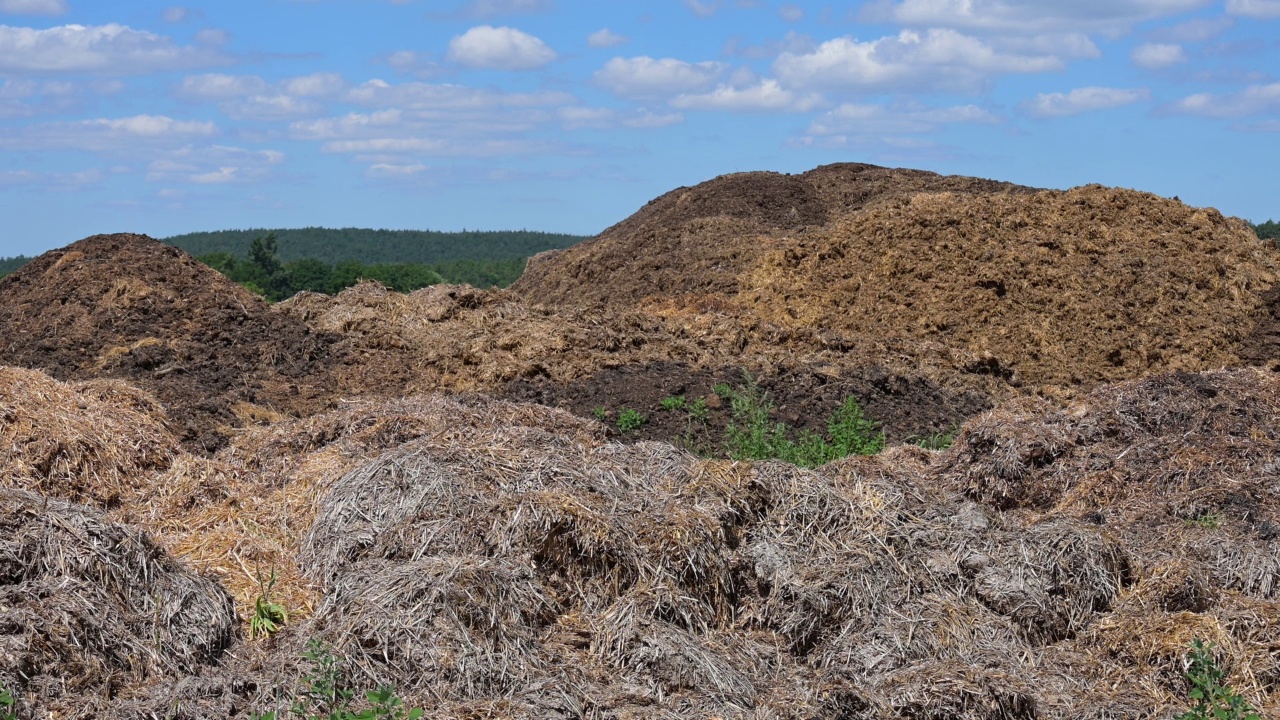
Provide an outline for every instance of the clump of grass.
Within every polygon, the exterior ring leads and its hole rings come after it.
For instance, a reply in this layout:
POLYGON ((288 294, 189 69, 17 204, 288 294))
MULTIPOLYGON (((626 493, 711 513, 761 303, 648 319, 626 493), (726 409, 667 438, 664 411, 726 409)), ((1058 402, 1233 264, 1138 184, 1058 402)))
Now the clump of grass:
POLYGON ((666 411, 673 411, 684 410, 689 406, 684 395, 678 396, 670 396, 665 398, 660 401, 660 407, 666 411))
POLYGON ((777 459, 805 467, 816 467, 849 455, 874 455, 884 448, 884 437, 876 422, 866 417, 856 398, 848 397, 829 420, 827 438, 809 431, 795 432, 791 426, 771 419, 775 408, 767 394, 748 374, 742 386, 735 388, 722 384, 715 386, 715 392, 729 401, 731 419, 726 429, 726 443, 731 458, 741 460, 764 460, 777 459))
POLYGON ((308 644, 302 656, 312 664, 313 671, 303 679, 303 686, 295 695, 288 710, 282 714, 272 711, 254 716, 254 720, 283 720, 288 717, 304 720, 375 720, 382 718, 393 720, 419 720, 425 714, 421 708, 406 708, 404 701, 396 695, 393 688, 384 686, 364 694, 369 707, 359 711, 350 708, 356 693, 345 686, 341 673, 340 662, 322 642, 313 638, 308 644))
POLYGON ((1221 526, 1222 520, 1221 516, 1216 513, 1208 512, 1195 518, 1184 520, 1184 524, 1210 530, 1216 530, 1221 526))
POLYGON ((606 420, 608 416, 608 412, 605 407, 601 406, 597 406, 592 409, 592 414, 597 420, 602 421, 606 420))
POLYGON ((947 449, 953 445, 958 434, 957 428, 953 428, 945 433, 933 433, 923 436, 916 436, 909 439, 918 446, 928 450, 943 450, 947 449))
POLYGON ((1261 720, 1261 715, 1252 709, 1245 699, 1225 682, 1225 674, 1212 653, 1212 644, 1207 644, 1197 637, 1192 644, 1186 675, 1192 686, 1188 698, 1194 703, 1191 709, 1178 716, 1177 720, 1261 720))
POLYGON ((286 607, 282 604, 274 602, 271 598, 271 593, 278 581, 278 574, 273 567, 269 580, 265 581, 259 576, 260 593, 255 602, 254 613, 250 620, 250 638, 266 638, 276 633, 282 626, 288 622, 288 612, 286 607))
POLYGON ((625 408, 620 411, 615 425, 623 432, 628 432, 638 429, 648 421, 647 417, 637 410, 630 408, 625 408))

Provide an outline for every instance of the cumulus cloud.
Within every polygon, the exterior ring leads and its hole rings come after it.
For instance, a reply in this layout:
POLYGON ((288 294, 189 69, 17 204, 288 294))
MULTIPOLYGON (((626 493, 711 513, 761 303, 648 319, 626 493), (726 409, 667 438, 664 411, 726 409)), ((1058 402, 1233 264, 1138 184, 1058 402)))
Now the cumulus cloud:
POLYGON ((7 14, 48 15, 54 16, 64 14, 67 10, 66 0, 0 0, 0 13, 7 14))
POLYGON ((594 82, 618 95, 632 97, 658 97, 703 91, 711 88, 727 66, 716 62, 691 63, 671 58, 655 59, 647 55, 629 58, 615 57, 593 76, 594 82))
POLYGON ((214 145, 206 147, 186 147, 166 153, 163 157, 149 163, 146 175, 147 180, 153 182, 180 182, 201 185, 256 182, 264 180, 272 173, 274 167, 284 163, 284 153, 272 150, 252 150, 236 147, 214 145))
POLYGON ((469 68, 515 71, 536 69, 554 61, 557 54, 539 38, 509 27, 495 27, 483 25, 472 28, 462 35, 456 37, 449 43, 447 56, 450 61, 469 68))
POLYGON ((784 21, 791 22, 798 22, 804 18, 805 12, 801 6, 789 3, 782 5, 779 9, 779 15, 784 21))
POLYGON ((0 135, 0 149, 76 149, 106 152, 128 152, 131 148, 141 145, 179 144, 215 136, 219 130, 211 121, 185 121, 157 115, 138 115, 130 117, 110 119, 103 118, 31 125, 0 135))
POLYGON ((1131 53, 1131 57, 1135 64, 1141 67, 1149 69, 1162 69, 1186 62, 1187 58, 1184 50, 1181 45, 1175 44, 1153 43, 1145 43, 1135 48, 1131 53))
POLYGON ((1150 91, 1144 88, 1128 89, 1097 87, 1077 88, 1067 93, 1056 93, 1040 94, 1022 104, 1022 109, 1032 116, 1042 118, 1061 117, 1099 110, 1114 108, 1150 99, 1150 91))
POLYGON ((341 76, 329 72, 285 79, 273 85, 256 76, 239 76, 213 73, 191 76, 184 79, 177 89, 178 96, 193 101, 217 102, 220 110, 232 118, 267 121, 289 119, 317 114, 323 107, 315 100, 335 97, 348 87, 341 76))
POLYGON ((1181 43, 1195 43, 1207 41, 1217 37, 1235 24, 1235 20, 1229 17, 1219 17, 1217 18, 1195 18, 1170 27, 1154 31, 1152 35, 1156 40, 1181 43))
POLYGON ((1280 17, 1280 0, 1227 0, 1226 7, 1226 12, 1231 15, 1261 19, 1268 19, 1280 17))
POLYGON ((622 111, 610 108, 600 108, 576 106, 561 108, 557 114, 564 129, 571 130, 587 128, 604 130, 625 127, 635 129, 651 129, 665 127, 683 122, 684 118, 681 113, 656 113, 646 110, 622 111))
POLYGON ((116 24, 99 26, 67 25, 41 30, 20 27, 0 26, 0 72, 19 73, 85 72, 111 74, 145 73, 219 64, 224 60, 208 49, 179 46, 162 36, 116 24))
POLYGON ((1239 92, 1226 94, 1199 93, 1189 96, 1173 104, 1169 109, 1175 112, 1214 118, 1228 118, 1264 114, 1280 111, 1280 82, 1265 84, 1254 84, 1239 92))
POLYGON ((1051 55, 1000 52, 979 39, 946 29, 935 29, 923 33, 907 30, 897 35, 866 42, 844 37, 824 42, 808 54, 782 53, 774 63, 774 73, 788 86, 805 88, 906 90, 910 89, 973 90, 990 76, 1008 73, 1034 73, 1060 69, 1064 65, 1060 59, 1051 55))
POLYGON ((847 103, 823 114, 814 120, 807 132, 813 136, 883 135, 924 134, 935 132, 949 124, 962 123, 994 124, 1000 122, 1000 118, 987 110, 975 105, 966 105, 936 108, 930 108, 912 104, 888 105, 847 103))
MULTIPOLYGON (((1073 30, 1119 34, 1128 31, 1134 24, 1159 17, 1174 15, 1209 5, 1214 0, 1111 0, 1107 2, 1062 2, 1058 0, 900 0, 882 0, 868 6, 863 12, 867 20, 892 21, 912 26, 960 28, 980 30, 1023 32, 1059 32, 1073 30)), ((1233 0, 1241 2, 1271 2, 1275 0, 1233 0)))
POLYGON ((822 104, 822 96, 815 94, 799 94, 783 88, 776 80, 767 79, 745 87, 722 85, 708 93, 698 94, 681 94, 671 101, 672 106, 686 110, 725 111, 730 112, 807 112, 822 104))
POLYGON ((607 28, 604 28, 589 35, 587 41, 589 46, 595 48, 601 48, 612 47, 624 44, 629 41, 629 37, 614 33, 607 28))

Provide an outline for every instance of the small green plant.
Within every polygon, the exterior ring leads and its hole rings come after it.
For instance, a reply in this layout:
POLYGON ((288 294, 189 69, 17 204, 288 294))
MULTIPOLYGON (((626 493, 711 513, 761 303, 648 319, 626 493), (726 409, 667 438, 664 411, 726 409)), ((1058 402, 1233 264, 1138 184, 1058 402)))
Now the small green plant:
POLYGON ((619 430, 626 432, 636 430, 647 422, 647 418, 637 410, 629 408, 624 408, 619 413, 616 423, 619 430))
POLYGON ((363 695, 370 706, 358 712, 350 708, 355 692, 343 686, 340 662, 322 642, 313 638, 301 655, 312 664, 313 671, 303 679, 303 686, 295 696, 286 714, 280 716, 274 711, 254 716, 254 720, 282 720, 287 717, 309 720, 418 720, 425 714, 421 708, 406 708, 404 701, 396 695, 393 688, 384 686, 363 695))
POLYGON ((729 400, 731 418, 726 428, 726 445, 732 458, 742 460, 759 460, 778 459, 805 467, 816 467, 852 454, 871 455, 880 452, 884 446, 884 434, 878 430, 878 424, 866 417, 855 397, 847 398, 828 421, 828 438, 809 431, 795 432, 790 426, 772 420, 774 405, 750 375, 746 375, 742 387, 735 389, 723 384, 716 386, 715 393, 729 400))
POLYGON ((683 395, 679 396, 670 396, 665 398, 660 401, 661 408, 666 411, 674 411, 686 409, 688 404, 685 397, 683 395))
POLYGON ((1189 526, 1193 526, 1209 530, 1217 530, 1221 525, 1222 519, 1219 514, 1212 512, 1208 512, 1195 518, 1184 520, 1184 523, 1189 526))
POLYGON ((686 411, 690 421, 698 423, 704 424, 708 421, 710 413, 709 409, 704 398, 697 398, 692 402, 687 404, 686 411))
POLYGON ((260 594, 255 601, 254 613, 250 620, 250 638, 266 638, 276 633, 282 626, 288 622, 288 612, 284 605, 274 602, 271 598, 271 593, 278 580, 278 572, 273 568, 270 574, 270 578, 266 581, 259 575, 260 594))
POLYGON ((1186 674, 1192 686, 1188 697, 1193 703, 1192 708, 1179 716, 1177 720, 1261 720, 1261 715, 1252 709, 1240 694, 1224 682, 1226 676, 1212 653, 1212 646, 1197 638, 1192 643, 1188 659, 1186 674))
POLYGON ((607 419, 608 415, 608 411, 602 406, 596 406, 592 411, 592 415, 598 420, 603 421, 607 419))
POLYGON ((946 433, 933 433, 923 436, 915 436, 910 439, 913 443, 927 450, 944 450, 952 446, 959 432, 954 428, 946 433))
POLYGON ((17 716, 14 710, 16 704, 16 700, 9 690, 0 685, 0 720, 17 720, 17 716))

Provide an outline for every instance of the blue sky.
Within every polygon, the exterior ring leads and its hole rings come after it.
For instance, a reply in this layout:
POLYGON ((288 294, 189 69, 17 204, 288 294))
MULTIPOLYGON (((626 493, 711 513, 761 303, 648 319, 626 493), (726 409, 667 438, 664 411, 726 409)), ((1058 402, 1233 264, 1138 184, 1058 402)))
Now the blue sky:
POLYGON ((794 173, 828 162, 855 161, 973 175, 1060 189, 1093 182, 1142 189, 1258 221, 1280 216, 1280 0, 875 0, 859 3, 747 0, 660 0, 653 2, 582 2, 574 0, 271 0, 171 3, 86 0, 0 0, 0 256, 37 253, 98 232, 175 233, 245 227, 350 226, 455 230, 523 228, 591 234, 622 219, 659 193, 729 172, 767 169, 794 173))

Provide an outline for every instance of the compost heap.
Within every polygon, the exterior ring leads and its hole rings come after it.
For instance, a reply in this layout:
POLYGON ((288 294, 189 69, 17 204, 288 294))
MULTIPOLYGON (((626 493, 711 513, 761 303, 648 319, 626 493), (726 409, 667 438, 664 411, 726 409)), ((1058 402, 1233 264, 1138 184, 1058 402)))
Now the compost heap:
POLYGON ((325 652, 337 661, 336 681, 357 694, 386 685, 430 718, 1168 718, 1187 706, 1186 656, 1192 639, 1210 641, 1231 685, 1265 716, 1280 716, 1280 375, 1280 305, 1272 254, 1234 220, 1140 193, 1091 187, 1055 193, 963 178, 844 164, 796 176, 734 175, 665 196, 585 246, 540 258, 515 292, 439 286, 403 296, 366 283, 332 298, 306 293, 270 308, 180 252, 138 235, 96 236, 38 259, 0 284, 0 686, 14 695, 19 718, 252 718, 314 693, 325 652), (665 395, 699 396, 748 370, 775 396, 779 419, 803 426, 854 394, 895 440, 960 424, 954 445, 943 452, 896 444, 876 457, 843 459, 817 469, 701 458, 640 431, 626 436, 586 416, 595 402, 654 411, 665 395), (250 637, 250 621, 266 597, 291 612, 272 638, 250 637), (631 237, 668 249, 649 255, 631 237))
POLYGON ((181 251, 138 234, 97 235, 43 255, 0 281, 0 364, 43 369, 60 379, 122 378, 153 392, 166 407, 184 443, 211 451, 224 444, 229 432, 263 413, 309 413, 326 407, 320 392, 327 387, 327 341, 291 318, 271 312, 267 303, 181 251))
POLYGON ((550 408, 472 397, 435 396, 360 402, 309 418, 248 429, 212 459, 189 456, 161 433, 151 438, 172 453, 108 503, 82 491, 83 482, 148 462, 146 447, 130 457, 56 417, 37 428, 26 407, 79 401, 105 421, 126 422, 149 413, 145 395, 63 384, 28 370, 7 370, 25 389, 2 398, 4 541, 0 547, 6 619, 0 638, 0 681, 18 697, 20 716, 123 718, 244 717, 287 705, 315 667, 301 655, 317 638, 341 661, 341 682, 358 691, 394 683, 399 695, 432 717, 1163 718, 1186 705, 1185 654, 1194 637, 1214 642, 1231 684, 1266 715, 1280 711, 1280 461, 1280 378, 1265 370, 1163 375, 1101 388, 1064 409, 1040 400, 1018 401, 968 422, 946 452, 899 445, 876 457, 846 459, 811 472, 784 464, 702 460, 663 443, 608 443, 599 425, 550 408), (246 573, 236 560, 263 534, 282 542, 276 599, 315 595, 272 640, 248 640, 243 629, 256 589, 236 592, 242 622, 234 624, 226 593, 169 557, 191 557, 221 582, 246 573), (199 482, 174 483, 176 467, 203 462, 210 473, 199 482), (182 536, 209 539, 184 553, 182 536))
POLYGON ((533 303, 635 307, 690 296, 740 307, 767 322, 788 329, 819 329, 853 338, 936 343, 985 358, 1026 387, 1066 397, 1099 384, 1165 371, 1212 369, 1247 359, 1263 363, 1280 356, 1274 331, 1264 341, 1250 335, 1277 298, 1266 296, 1276 278, 1275 256, 1243 221, 1141 192, 1090 186, 1064 191, 1039 191, 987 181, 855 165, 834 165, 793 176, 765 173, 730 175, 664 195, 627 220, 575 248, 540 255, 514 288, 533 303))

